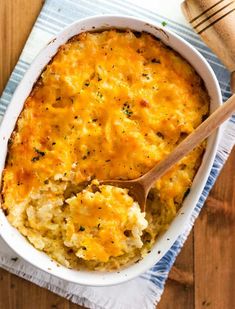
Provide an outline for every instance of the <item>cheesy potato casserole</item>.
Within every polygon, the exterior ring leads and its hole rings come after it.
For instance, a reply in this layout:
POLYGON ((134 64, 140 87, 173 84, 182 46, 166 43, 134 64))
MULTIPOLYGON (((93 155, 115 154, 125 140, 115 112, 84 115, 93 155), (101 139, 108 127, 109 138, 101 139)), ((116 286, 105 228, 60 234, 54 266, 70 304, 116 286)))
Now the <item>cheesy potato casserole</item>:
POLYGON ((26 101, 23 109, 9 143, 9 149, 2 180, 2 206, 9 221, 16 228, 38 249, 43 251, 59 263, 69 268, 99 270, 113 270, 137 261, 149 252, 159 234, 166 230, 169 224, 175 216, 189 190, 202 158, 205 142, 197 147, 155 183, 148 196, 146 213, 142 213, 139 206, 128 194, 128 190, 106 185, 99 185, 98 180, 113 179, 135 179, 145 173, 164 158, 189 134, 204 120, 209 110, 209 98, 202 81, 193 68, 177 53, 149 34, 111 29, 100 32, 87 32, 76 36, 62 46, 43 72, 26 101))

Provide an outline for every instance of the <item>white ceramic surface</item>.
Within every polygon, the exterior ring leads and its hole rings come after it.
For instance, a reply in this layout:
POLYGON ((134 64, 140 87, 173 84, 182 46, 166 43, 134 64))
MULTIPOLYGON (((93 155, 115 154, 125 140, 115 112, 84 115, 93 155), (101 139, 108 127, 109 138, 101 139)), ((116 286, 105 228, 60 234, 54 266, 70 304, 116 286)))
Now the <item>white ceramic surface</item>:
MULTIPOLYGON (((7 143, 26 99, 30 92, 34 83, 39 76, 42 70, 52 57, 57 51, 59 46, 63 44, 71 37, 82 32, 97 29, 104 29, 112 27, 123 28, 129 28, 138 31, 144 31, 149 32, 180 53, 193 66, 204 81, 207 89, 211 98, 211 112, 213 112, 222 102, 219 86, 215 76, 211 68, 203 57, 189 44, 177 35, 162 27, 149 21, 143 20, 136 18, 124 16, 110 16, 104 15, 84 19, 74 23, 68 27, 62 32, 41 51, 35 59, 16 90, 2 122, 0 129, 0 175, 4 167, 7 150, 7 143)), ((157 262, 169 249, 177 238, 184 230, 186 224, 189 219, 198 200, 208 177, 215 155, 220 134, 220 129, 209 138, 207 148, 202 163, 193 183, 190 193, 185 200, 182 207, 166 232, 159 237, 151 252, 142 260, 138 263, 125 268, 117 272, 99 272, 70 270, 62 266, 58 267, 47 255, 37 250, 14 228, 9 224, 3 212, 0 209, 0 234, 5 241, 17 254, 30 263, 42 270, 68 281, 85 285, 100 286, 117 284, 128 280, 137 276, 146 271, 157 262)))

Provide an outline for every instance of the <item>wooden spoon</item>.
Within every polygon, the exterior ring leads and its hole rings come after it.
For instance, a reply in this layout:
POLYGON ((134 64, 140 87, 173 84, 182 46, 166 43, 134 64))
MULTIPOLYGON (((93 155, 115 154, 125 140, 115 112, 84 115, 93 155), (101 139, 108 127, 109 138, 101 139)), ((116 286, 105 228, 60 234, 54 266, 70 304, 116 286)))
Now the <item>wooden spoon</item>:
POLYGON ((221 106, 213 113, 199 126, 189 135, 164 159, 159 163, 155 165, 152 169, 142 176, 136 179, 132 180, 122 181, 124 180, 110 180, 100 181, 100 184, 108 184, 119 187, 128 189, 130 196, 132 196, 136 202, 138 202, 142 211, 145 211, 147 195, 157 179, 158 179, 172 167, 176 163, 180 160, 197 146, 201 142, 206 138, 227 119, 230 117, 235 110, 235 95, 233 95, 221 106))

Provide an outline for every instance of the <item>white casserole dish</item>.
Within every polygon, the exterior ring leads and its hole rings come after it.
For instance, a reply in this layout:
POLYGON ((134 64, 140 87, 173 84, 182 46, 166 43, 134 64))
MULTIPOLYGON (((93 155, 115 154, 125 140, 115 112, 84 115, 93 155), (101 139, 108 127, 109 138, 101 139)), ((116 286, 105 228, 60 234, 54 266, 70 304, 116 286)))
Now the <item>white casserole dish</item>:
MULTIPOLYGON (((193 66, 204 81, 211 99, 210 111, 213 112, 222 102, 219 85, 215 76, 211 68, 204 58, 193 47, 171 31, 151 22, 137 18, 122 16, 109 16, 105 15, 88 18, 75 22, 64 30, 41 51, 32 64, 16 90, 2 122, 0 129, 0 175, 4 168, 7 151, 7 144, 26 99, 30 93, 33 86, 38 77, 45 66, 55 54, 60 46, 73 36, 85 31, 91 31, 113 27, 120 28, 129 28, 138 31, 145 31, 150 33, 160 39, 167 45, 171 47, 178 52, 193 66)), ((9 224, 2 210, 0 210, 0 234, 7 244, 22 258, 37 267, 51 274, 68 281, 84 285, 101 286, 117 284, 131 279, 146 271, 161 259, 161 258, 170 248, 179 235, 184 231, 186 225, 202 192, 211 169, 217 149, 220 133, 218 129, 209 139, 203 161, 195 178, 190 192, 178 214, 171 224, 168 230, 159 237, 151 252, 142 260, 138 263, 117 271, 111 272, 79 271, 68 269, 62 266, 58 267, 56 262, 54 262, 45 254, 37 250, 14 228, 9 224)))

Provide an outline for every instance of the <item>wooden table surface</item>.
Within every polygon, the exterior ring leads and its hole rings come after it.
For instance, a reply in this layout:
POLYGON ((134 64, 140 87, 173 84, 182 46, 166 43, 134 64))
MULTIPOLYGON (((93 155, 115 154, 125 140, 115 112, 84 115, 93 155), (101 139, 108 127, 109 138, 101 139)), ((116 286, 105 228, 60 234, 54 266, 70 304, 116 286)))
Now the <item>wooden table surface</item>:
MULTIPOLYGON (((190 236, 175 263, 166 284, 165 290, 157 309, 201 309, 205 308, 212 309, 235 309, 235 287, 234 282, 235 276, 235 154, 235 148, 222 171, 190 236)), ((0 93, 1 93, 18 58, 26 39, 42 5, 43 0, 0 0, 0 93)), ((0 269, 0 309, 41 309, 58 308, 62 309, 82 308, 48 291, 4 271, 0 269)))

